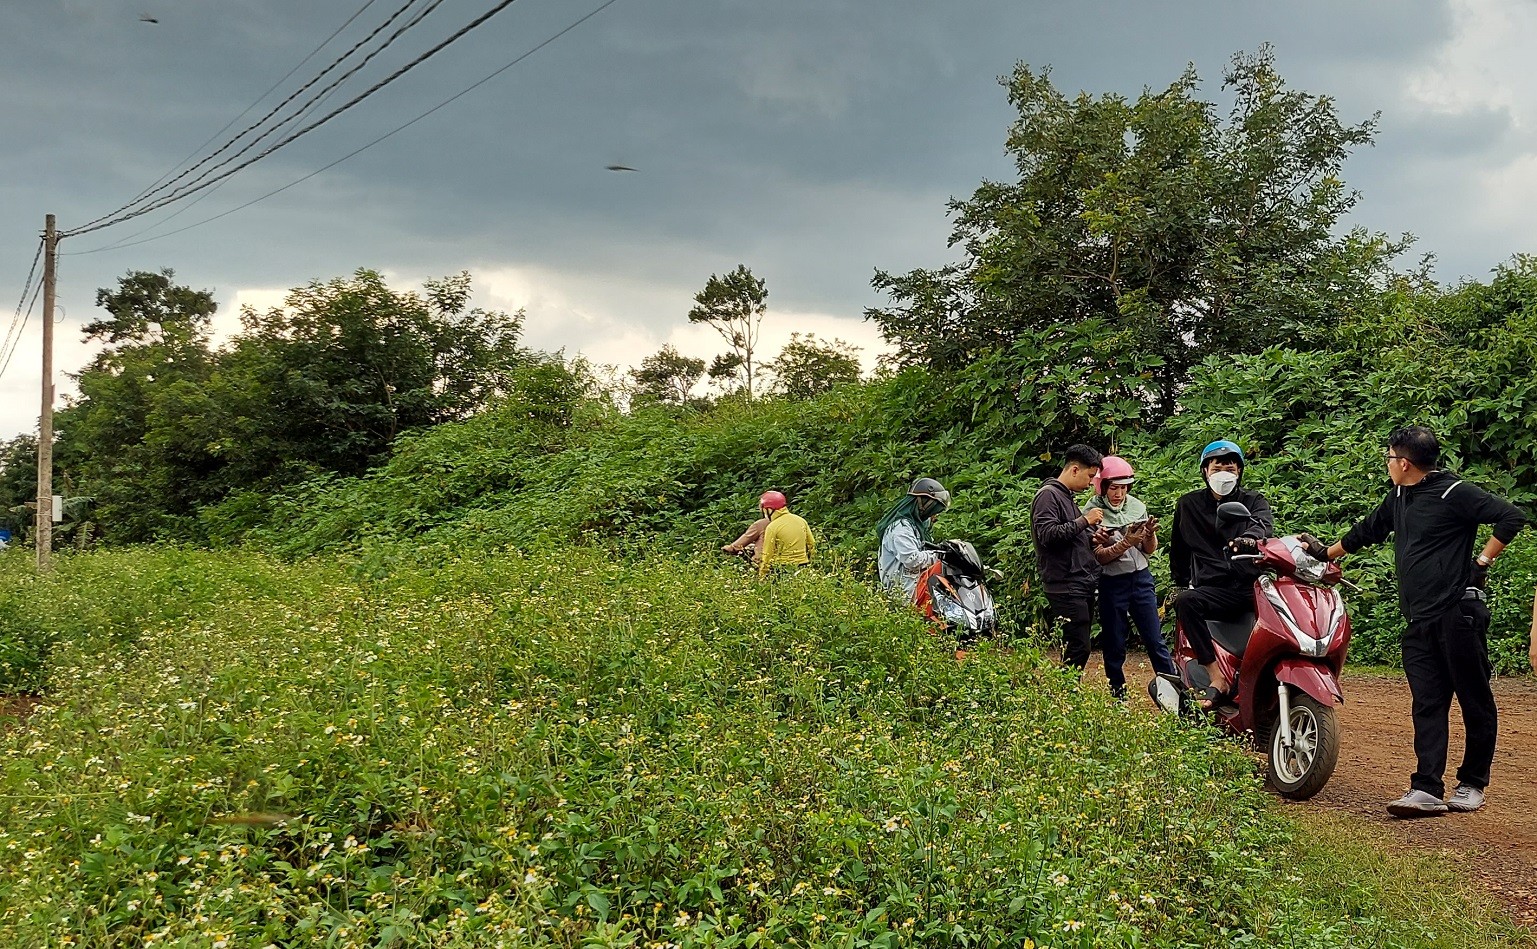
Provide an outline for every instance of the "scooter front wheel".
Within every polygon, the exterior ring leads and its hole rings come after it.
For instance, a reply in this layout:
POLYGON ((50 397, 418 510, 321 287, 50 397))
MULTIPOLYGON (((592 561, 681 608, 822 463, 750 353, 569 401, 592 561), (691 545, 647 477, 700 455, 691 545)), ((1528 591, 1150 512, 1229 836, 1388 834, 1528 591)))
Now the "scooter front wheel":
POLYGON ((1290 722, 1293 740, 1290 749, 1285 746, 1279 721, 1272 724, 1268 744, 1268 781, 1283 797, 1293 800, 1306 800, 1324 787, 1335 769, 1339 750, 1339 729, 1334 707, 1324 705, 1308 695, 1299 693, 1294 696, 1290 704, 1290 722))

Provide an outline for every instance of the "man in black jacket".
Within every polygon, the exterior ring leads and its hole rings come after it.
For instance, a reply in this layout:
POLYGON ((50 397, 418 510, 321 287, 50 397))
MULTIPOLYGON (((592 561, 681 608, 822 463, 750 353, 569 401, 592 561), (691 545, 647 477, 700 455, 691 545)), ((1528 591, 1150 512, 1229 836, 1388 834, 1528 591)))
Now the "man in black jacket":
POLYGON ((1213 640, 1205 621, 1236 619, 1254 610, 1253 589, 1255 571, 1244 562, 1234 563, 1230 558, 1229 542, 1235 535, 1257 540, 1271 536, 1274 522, 1269 504, 1259 492, 1240 487, 1246 458, 1237 444, 1224 440, 1210 443, 1203 450, 1200 461, 1204 487, 1181 496, 1175 504, 1170 552, 1170 565, 1175 609, 1184 634, 1210 678, 1214 696, 1203 703, 1210 707, 1225 701, 1232 686, 1217 663, 1213 640), (1250 524, 1225 536, 1217 521, 1217 508, 1225 502, 1241 502, 1250 509, 1250 524))
POLYGON ((1489 565, 1524 526, 1525 516, 1513 505, 1439 468, 1440 447, 1435 435, 1423 426, 1406 426, 1390 434, 1385 456, 1393 488, 1381 505, 1326 551, 1331 560, 1393 536, 1400 604, 1408 625, 1402 641, 1403 666, 1410 687, 1417 767, 1406 795, 1388 804, 1388 812, 1402 818, 1481 808, 1495 751, 1498 717, 1492 690, 1486 636, 1490 616, 1482 592, 1489 565), (1448 743, 1448 714, 1453 695, 1462 709, 1466 738, 1457 787, 1450 801, 1442 802, 1448 743), (1493 524, 1493 532, 1475 561, 1471 555, 1480 524, 1493 524))
POLYGON ((1088 489, 1101 464, 1102 454, 1088 445, 1076 444, 1066 449, 1064 466, 1057 477, 1045 480, 1032 503, 1032 530, 1043 588, 1054 616, 1063 624, 1063 662, 1082 671, 1090 657, 1093 603, 1101 568, 1093 549, 1093 531, 1104 515, 1098 508, 1081 513, 1075 495, 1088 489))

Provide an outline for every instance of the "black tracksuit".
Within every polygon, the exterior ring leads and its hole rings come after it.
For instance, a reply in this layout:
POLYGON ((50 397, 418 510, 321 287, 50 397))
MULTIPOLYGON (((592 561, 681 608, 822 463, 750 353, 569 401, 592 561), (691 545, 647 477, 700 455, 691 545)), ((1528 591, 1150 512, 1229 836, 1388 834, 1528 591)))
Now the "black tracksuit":
POLYGON ((1085 668, 1090 655, 1094 596, 1102 569, 1094 553, 1091 527, 1080 511, 1073 494, 1059 479, 1051 478, 1043 483, 1032 504, 1032 530, 1037 556, 1037 565, 1050 608, 1063 625, 1064 662, 1080 669, 1085 668))
POLYGON ((1412 710, 1417 769, 1411 780, 1412 788, 1441 797, 1448 742, 1448 714, 1453 695, 1462 709, 1466 734, 1464 754, 1457 781, 1481 789, 1488 785, 1497 734, 1498 716, 1490 684, 1491 670, 1487 647, 1488 610, 1480 599, 1466 596, 1478 526, 1492 523, 1494 536, 1507 545, 1523 527, 1525 516, 1513 505, 1445 471, 1432 471, 1416 485, 1395 487, 1377 509, 1352 528, 1340 542, 1349 553, 1394 536, 1395 564, 1401 607, 1408 624, 1403 639, 1403 663, 1413 699, 1412 710))
POLYGON ((1239 536, 1261 539, 1272 536, 1273 516, 1267 501, 1259 492, 1237 487, 1227 497, 1216 498, 1208 487, 1203 487, 1179 497, 1175 506, 1170 553, 1171 578, 1175 587, 1190 587, 1180 593, 1174 605, 1182 628, 1200 663, 1209 664, 1216 660, 1214 645, 1205 621, 1234 619, 1254 610, 1252 585, 1257 572, 1245 562, 1234 562, 1229 558, 1228 539, 1239 536), (1226 502, 1241 502, 1251 511, 1250 525, 1225 537, 1217 522, 1217 507, 1226 502))

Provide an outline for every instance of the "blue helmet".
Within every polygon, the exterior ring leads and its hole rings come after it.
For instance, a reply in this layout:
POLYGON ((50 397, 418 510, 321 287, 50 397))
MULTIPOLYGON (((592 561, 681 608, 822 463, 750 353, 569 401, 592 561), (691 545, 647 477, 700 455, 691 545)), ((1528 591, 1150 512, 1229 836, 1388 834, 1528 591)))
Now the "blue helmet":
POLYGON ((1246 461, 1241 448, 1234 442, 1227 440, 1218 440, 1210 443, 1203 449, 1200 458, 1200 464, 1203 471, 1208 461, 1217 458, 1235 456, 1241 468, 1245 465, 1246 461))

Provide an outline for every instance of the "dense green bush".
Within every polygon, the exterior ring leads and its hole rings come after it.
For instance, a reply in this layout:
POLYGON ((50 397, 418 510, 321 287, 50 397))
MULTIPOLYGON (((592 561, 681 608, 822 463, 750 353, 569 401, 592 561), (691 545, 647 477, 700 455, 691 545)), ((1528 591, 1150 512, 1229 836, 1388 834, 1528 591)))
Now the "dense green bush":
MULTIPOLYGON (((261 504, 268 522, 240 535, 291 558, 340 549, 367 549, 392 558, 423 549, 488 549, 546 541, 610 543, 627 550, 705 551, 732 537, 752 516, 757 493, 769 486, 783 488, 821 534, 826 554, 869 576, 879 514, 918 474, 938 475, 957 498, 939 525, 941 535, 971 538, 1007 577, 996 588, 1017 626, 1038 623, 1042 606, 1027 588, 1035 572, 1028 508, 1041 479, 1055 472, 1061 447, 1080 438, 1121 451, 1139 470, 1136 494, 1165 516, 1179 495, 1200 485, 1196 461, 1202 445, 1221 436, 1238 439, 1251 457, 1245 481, 1267 494, 1282 530, 1335 538, 1378 503, 1388 487, 1380 449, 1389 430, 1407 419, 1423 419, 1447 434, 1449 460, 1471 479, 1526 503, 1533 491, 1511 477, 1537 450, 1521 443, 1487 447, 1448 417, 1413 410, 1396 378, 1416 371, 1384 356, 1380 366, 1363 364, 1361 354, 1270 352, 1210 360, 1195 369, 1180 414, 1154 430, 1139 429, 1134 406, 1118 397, 1109 409, 1095 398, 1091 332, 1073 338, 1035 338, 1035 356, 1023 345, 946 380, 915 370, 804 401, 729 401, 707 412, 649 408, 623 414, 601 399, 579 400, 556 420, 529 417, 526 396, 468 421, 434 428, 407 440, 389 462, 360 479, 325 479, 261 504), (1040 366, 1033 379, 1018 375, 1033 359, 1040 366)), ((1347 560, 1357 660, 1395 662, 1401 625, 1388 550, 1378 548, 1347 560)), ((1502 672, 1524 670, 1534 542, 1523 536, 1494 574, 1493 651, 1502 672)), ((1154 569, 1166 578, 1166 558, 1159 556, 1154 569)))
POLYGON ((591 548, 478 554, 381 576, 339 559, 283 566, 253 555, 160 550, 69 557, 39 580, 17 559, 1 563, 12 610, 46 612, 67 636, 55 649, 45 702, 23 727, 0 731, 0 941, 7 945, 81 944, 278 945, 958 945, 1159 946, 1430 944, 1415 922, 1380 918, 1363 878, 1344 901, 1334 881, 1311 874, 1260 790, 1254 763, 1237 749, 1172 719, 1131 713, 1025 650, 955 664, 913 617, 850 578, 808 572, 763 585, 740 570, 653 556, 627 562, 591 548))

